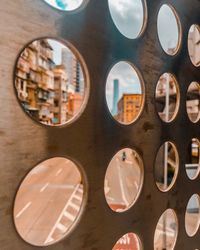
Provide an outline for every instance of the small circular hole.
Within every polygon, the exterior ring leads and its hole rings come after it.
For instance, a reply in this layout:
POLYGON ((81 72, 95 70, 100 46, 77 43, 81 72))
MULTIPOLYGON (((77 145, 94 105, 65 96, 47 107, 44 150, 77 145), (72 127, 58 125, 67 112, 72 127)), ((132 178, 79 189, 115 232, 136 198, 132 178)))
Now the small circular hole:
POLYGON ((46 3, 57 9, 64 11, 72 11, 77 9, 81 7, 82 4, 83 6, 84 0, 44 0, 46 3))
POLYGON ((169 73, 164 73, 159 79, 159 80, 156 87, 156 92, 155 96, 156 100, 156 108, 160 118, 165 122, 170 122, 174 120, 178 112, 180 100, 180 95, 178 83, 173 75, 169 73))
POLYGON ((189 118, 191 122, 196 123, 200 120, 200 84, 197 82, 192 82, 189 86, 187 93, 187 103, 186 101, 187 113, 189 118))
POLYGON ((160 218, 156 227, 154 238, 154 250, 162 250, 164 249, 169 250, 173 250, 175 246, 177 240, 178 232, 178 222, 177 217, 174 211, 175 210, 169 209, 165 211, 160 218))
POLYGON ((109 206, 113 211, 118 212, 123 212, 129 209, 136 201, 139 196, 143 184, 144 172, 142 160, 136 151, 128 148, 126 148, 119 151, 112 159, 107 169, 104 184, 104 189, 106 200, 109 206))
POLYGON ((108 107, 110 112, 116 121, 120 122, 119 123, 127 125, 132 123, 137 120, 141 113, 143 109, 144 103, 144 84, 141 76, 138 70, 130 63, 122 61, 114 65, 110 71, 107 78, 106 87, 106 98, 108 107))
POLYGON ((188 148, 187 155, 187 163, 185 164, 186 170, 187 175, 189 179, 193 180, 197 178, 199 174, 200 170, 200 143, 198 139, 194 138, 193 138, 188 148))
POLYGON ((191 61, 192 62, 194 66, 199 67, 200 65, 200 55, 199 50, 200 32, 200 26, 195 24, 193 24, 190 29, 188 35, 188 50, 191 61))
POLYGON ((130 39, 134 39, 141 35, 145 28, 147 20, 147 15, 146 0, 136 0, 132 1, 120 0, 108 0, 110 12, 114 23, 121 34, 130 39))
POLYGON ((185 216, 185 228, 188 235, 189 236, 191 237, 195 235, 197 232, 199 228, 200 216, 200 199, 199 195, 195 194, 190 198, 190 199, 187 205, 185 216))
POLYGON ((170 142, 165 142, 160 148, 157 154, 155 164, 154 172, 156 184, 159 189, 163 192, 166 192, 170 190, 173 186, 176 180, 178 174, 179 164, 179 158, 177 150, 174 144, 170 142))
POLYGON ((162 5, 159 11, 157 23, 157 27, 159 40, 161 45, 163 49, 167 54, 172 56, 176 54, 178 51, 180 47, 182 34, 181 24, 178 16, 174 8, 170 5, 166 4, 162 5))
POLYGON ((128 233, 126 234, 120 238, 112 249, 113 250, 141 250, 143 249, 142 244, 140 239, 136 234, 132 233, 128 233))

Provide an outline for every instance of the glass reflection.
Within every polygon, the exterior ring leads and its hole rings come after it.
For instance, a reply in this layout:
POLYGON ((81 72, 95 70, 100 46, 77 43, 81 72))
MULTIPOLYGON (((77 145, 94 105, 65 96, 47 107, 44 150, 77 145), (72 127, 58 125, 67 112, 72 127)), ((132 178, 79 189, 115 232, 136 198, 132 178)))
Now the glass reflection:
POLYGON ((144 95, 143 90, 143 84, 135 69, 127 62, 120 62, 116 64, 111 70, 108 76, 106 86, 106 98, 108 107, 113 117, 119 122, 125 124, 129 124, 136 120, 140 114, 142 110, 143 106, 144 95))
POLYGON ((197 178, 198 175, 200 170, 200 143, 198 139, 193 138, 189 146, 188 151, 187 158, 187 162, 185 166, 186 168, 186 172, 189 178, 192 180, 196 178, 197 178))
POLYGON ((120 238, 112 249, 113 250, 141 250, 143 249, 141 243, 141 242, 138 236, 133 233, 129 233, 125 235, 120 238))
POLYGON ((172 55, 176 54, 179 48, 180 39, 181 35, 181 31, 180 22, 176 13, 173 7, 165 4, 160 9, 158 16, 157 27, 159 40, 163 49, 167 54, 172 55))
POLYGON ((192 82, 189 87, 188 89, 187 96, 187 102, 186 104, 188 116, 190 120, 194 123, 198 122, 200 118, 200 84, 196 82, 192 82))
POLYGON ((197 25, 192 25, 189 31, 188 38, 188 48, 189 54, 191 61, 192 62, 194 66, 199 67, 200 65, 200 27, 197 25))
POLYGON ((60 125, 66 123, 80 113, 84 98, 85 90, 85 82, 81 65, 79 61, 70 49, 59 42, 52 39, 41 39, 33 42, 26 47, 20 55, 17 62, 15 80, 15 85, 20 103, 26 112, 33 118, 43 124, 50 125, 60 125))
POLYGON ((187 206, 186 210, 185 219, 185 226, 187 234, 192 237, 193 236, 195 235, 199 227, 200 219, 200 209, 199 196, 195 194, 190 198, 190 199, 187 206))
POLYGON ((121 150, 114 156, 109 164, 106 174, 105 178, 104 187, 105 196, 108 204, 112 210, 118 212, 122 212, 130 208, 136 200, 140 192, 143 181, 143 164, 138 154, 133 150, 126 148, 121 150))
POLYGON ((81 175, 76 165, 68 159, 56 157, 45 161, 36 166, 26 177, 22 183, 17 193, 14 206, 14 220, 18 232, 24 240, 33 245, 38 246, 44 246, 52 244, 65 237, 78 217, 83 198, 83 187, 81 175))
POLYGON ((52 6, 58 9, 66 11, 71 11, 76 9, 81 6, 81 5, 83 2, 83 0, 43 0, 52 6))
POLYGON ((167 210, 166 210, 160 218, 157 225, 154 237, 154 250, 164 250, 162 249, 169 250, 173 250, 176 243, 178 231, 178 225, 175 213, 173 210, 169 209, 167 210))
POLYGON ((109 4, 109 7, 110 11, 113 21, 118 29, 122 34, 128 38, 132 39, 137 38, 140 34, 146 21, 147 17, 145 16, 146 12, 146 11, 145 7, 143 3, 145 0, 136 0, 132 1, 122 0, 108 0, 109 4))
POLYGON ((179 94, 178 85, 173 75, 169 73, 164 73, 160 78, 157 85, 156 90, 156 107, 159 115, 161 119, 165 122, 171 122, 175 117, 177 113, 179 104, 179 94))
POLYGON ((159 189, 164 192, 169 190, 173 186, 175 181, 177 177, 179 165, 179 160, 177 151, 174 145, 170 142, 165 142, 160 148, 156 157, 155 166, 155 177, 156 183, 159 189))

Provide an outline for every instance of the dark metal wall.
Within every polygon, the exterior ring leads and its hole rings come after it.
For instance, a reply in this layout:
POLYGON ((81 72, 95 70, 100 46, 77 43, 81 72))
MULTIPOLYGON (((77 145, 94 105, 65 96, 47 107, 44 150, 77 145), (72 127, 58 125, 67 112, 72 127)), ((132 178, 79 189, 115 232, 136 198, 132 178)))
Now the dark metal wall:
POLYGON ((193 239, 186 236, 184 218, 187 203, 192 194, 200 192, 200 177, 193 181, 188 180, 184 167, 188 145, 193 137, 200 138, 200 124, 192 124, 187 117, 186 108, 186 92, 191 81, 200 81, 200 69, 196 68, 191 64, 187 51, 187 37, 189 29, 192 24, 200 24, 200 0, 147 0, 148 16, 147 28, 144 33, 139 39, 133 40, 127 39, 120 34, 114 25, 109 12, 107 0, 91 0, 83 10, 73 14, 57 11, 46 4, 41 0, 17 0, 13 1, 1 0, 0 7, 0 110, 0 250, 17 250, 40 249, 26 243, 20 238, 15 229, 12 216, 15 195, 22 180, 32 167, 42 160, 55 156, 65 156, 77 161, 83 168, 87 177, 88 187, 88 197, 85 209, 78 225, 70 236, 58 243, 46 248, 60 250, 110 250, 118 239, 127 232, 133 232, 139 235, 145 249, 149 250, 153 249, 153 241, 156 225, 162 213, 168 208, 174 209, 178 215, 179 231, 175 250, 193 250, 200 247, 200 230, 193 239), (78 50, 85 60, 88 69, 90 80, 90 95, 86 108, 81 116, 75 123, 59 128, 46 127, 38 124, 25 115, 18 103, 13 86, 13 72, 16 59, 20 51, 27 43, 36 38, 49 36, 64 39, 72 43, 78 50), (127 60, 135 65, 141 71, 145 84, 146 93, 144 110, 138 121, 131 125, 125 126, 116 123, 109 113, 106 105, 105 94, 105 81, 111 66, 120 60, 127 60), (126 212, 117 214, 108 207, 104 195, 104 177, 109 162, 115 153, 123 147, 135 148, 143 158, 145 168, 144 185, 140 197, 134 206, 126 212), (183 37, 180 52, 174 57, 167 56, 160 47, 157 35, 156 22, 159 9, 164 2, 174 5, 181 21, 183 32, 183 37), (163 124, 156 113, 154 95, 157 82, 163 72, 170 72, 175 75, 179 83, 181 95, 180 108, 176 118, 171 124, 163 124), (161 144, 167 140, 174 142, 177 147, 180 158, 180 168, 177 180, 173 188, 168 193, 162 193, 157 189, 154 179, 153 170, 156 154, 161 144))

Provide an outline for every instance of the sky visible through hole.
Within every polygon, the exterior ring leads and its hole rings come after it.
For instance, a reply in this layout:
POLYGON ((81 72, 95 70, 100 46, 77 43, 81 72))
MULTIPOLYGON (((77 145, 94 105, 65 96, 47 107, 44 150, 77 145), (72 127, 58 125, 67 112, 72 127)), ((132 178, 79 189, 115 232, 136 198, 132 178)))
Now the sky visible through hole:
MULTIPOLYGON (((142 0, 109 0, 109 6, 112 13, 112 16, 115 20, 115 25, 117 22, 117 26, 123 28, 123 34, 137 37, 139 33, 139 28, 142 25, 144 17, 144 11, 142 11, 142 0)), ((138 77, 136 73, 133 73, 133 68, 129 67, 125 67, 125 63, 120 63, 115 69, 110 72, 107 82, 106 95, 107 93, 107 102, 110 109, 112 108, 113 94, 113 79, 119 79, 120 83, 120 93, 130 93, 130 89, 128 87, 130 83, 136 86, 130 88, 136 90, 135 93, 141 93, 141 89, 137 87, 139 86, 138 77), (123 72, 123 74, 120 73, 123 72)), ((178 32, 176 22, 173 18, 173 14, 169 9, 168 5, 162 5, 162 12, 160 18, 160 23, 158 27, 158 32, 162 37, 163 47, 166 48, 171 46, 173 47, 177 38, 178 32), (173 20, 174 24, 169 26, 168 19, 173 20)), ((79 7, 83 2, 83 0, 44 0, 49 4, 56 8, 67 11, 73 10, 79 7)), ((60 50, 59 46, 64 47, 62 44, 52 41, 51 44, 55 52, 53 57, 58 64, 60 61, 60 50)), ((154 36, 157 36, 156 32, 154 36)))

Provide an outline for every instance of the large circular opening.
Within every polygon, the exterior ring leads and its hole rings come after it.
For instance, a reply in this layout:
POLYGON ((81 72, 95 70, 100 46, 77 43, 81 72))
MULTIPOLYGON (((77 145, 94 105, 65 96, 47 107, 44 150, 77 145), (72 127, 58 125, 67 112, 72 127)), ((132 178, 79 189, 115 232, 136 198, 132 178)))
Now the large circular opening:
POLYGON ((138 70, 130 63, 122 61, 113 66, 107 78, 106 87, 106 98, 108 107, 110 112, 116 121, 123 124, 127 125, 132 123, 137 120, 142 111, 144 104, 144 84, 138 70))
POLYGON ((146 25, 147 19, 147 14, 146 1, 144 0, 136 0, 132 1, 122 0, 108 0, 110 12, 114 23, 121 34, 130 39, 134 39, 138 37, 143 31, 146 25))
POLYGON ((77 223, 78 218, 79 218, 84 196, 84 184, 82 176, 79 169, 74 162, 66 158, 56 157, 57 158, 52 158, 40 163, 30 171, 21 184, 17 193, 14 205, 14 211, 13 215, 16 228, 20 236, 27 242, 36 246, 44 246, 53 244, 65 237, 77 223))
POLYGON ((175 55, 178 51, 180 47, 182 32, 181 28, 181 24, 177 14, 174 8, 171 5, 163 4, 159 11, 157 23, 157 27, 159 40, 162 47, 165 52, 169 55, 175 55))
POLYGON ((118 212, 123 212, 129 209, 136 201, 139 196, 143 184, 144 172, 142 160, 136 151, 128 148, 124 148, 117 153, 112 159, 107 169, 104 184, 104 189, 106 200, 109 206, 113 211, 118 212))
POLYGON ((25 111, 30 117, 39 122, 46 125, 53 126, 62 125, 75 120, 82 113, 88 93, 86 91, 87 86, 86 75, 81 59, 78 57, 78 53, 73 49, 65 44, 54 39, 49 38, 36 40, 26 46, 21 53, 18 58, 15 71, 15 87, 18 99, 21 105, 25 111))

